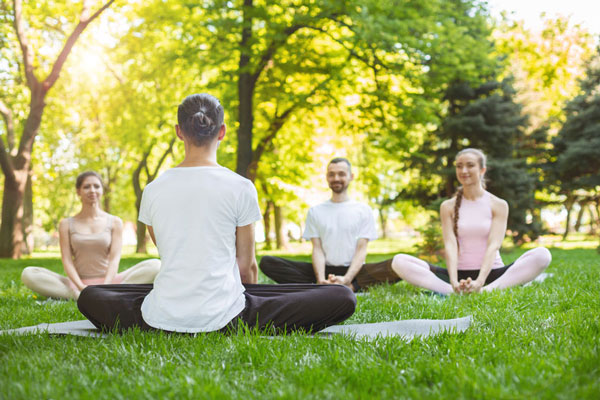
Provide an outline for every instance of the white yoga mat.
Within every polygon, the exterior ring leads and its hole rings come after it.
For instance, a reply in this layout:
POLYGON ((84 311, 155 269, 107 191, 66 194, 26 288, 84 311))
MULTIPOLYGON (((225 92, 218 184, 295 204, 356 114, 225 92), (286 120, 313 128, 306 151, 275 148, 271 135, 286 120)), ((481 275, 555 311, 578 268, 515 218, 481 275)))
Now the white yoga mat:
MULTIPOLYGON (((446 331, 457 333, 465 330, 471 325, 471 317, 455 319, 443 320, 434 320, 422 319, 361 324, 339 325, 332 326, 318 332, 318 335, 322 334, 327 335, 340 334, 349 335, 358 338, 371 338, 397 336, 409 341, 416 336, 427 336, 446 331)), ((58 323, 45 323, 33 326, 0 331, 0 334, 14 334, 18 335, 31 334, 45 334, 70 335, 94 337, 105 337, 109 334, 99 332, 90 321, 86 320, 58 323)))

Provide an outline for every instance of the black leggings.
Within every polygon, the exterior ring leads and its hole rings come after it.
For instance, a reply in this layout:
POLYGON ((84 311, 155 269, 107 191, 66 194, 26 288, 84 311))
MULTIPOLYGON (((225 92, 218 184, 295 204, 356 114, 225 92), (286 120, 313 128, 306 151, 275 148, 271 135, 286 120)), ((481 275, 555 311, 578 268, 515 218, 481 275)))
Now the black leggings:
MULTIPOLYGON (((264 274, 273 280, 278 283, 315 283, 316 279, 312 263, 287 259, 271 256, 263 256, 260 261, 259 267, 264 274)), ((356 291, 367 288, 374 285, 386 283, 394 283, 401 280, 391 267, 393 259, 389 259, 375 263, 365 263, 356 276, 352 283, 354 290, 356 291)), ((340 275, 344 275, 348 270, 348 266, 336 266, 326 265, 325 270, 325 279, 329 274, 340 275)))
MULTIPOLYGON (((244 310, 224 327, 221 332, 235 331, 240 320, 252 328, 264 329, 271 326, 277 332, 301 330, 306 331, 318 331, 328 326, 342 322, 354 314, 357 299, 351 290, 341 285, 322 285, 304 284, 270 285, 248 284, 245 289, 246 304, 244 310)), ((117 284, 87 286, 81 293, 77 303, 79 311, 98 328, 105 331, 115 330, 122 331, 135 327, 145 330, 157 330, 146 323, 142 318, 141 307, 143 300, 153 288, 153 284, 117 284)))
MULTIPOLYGON (((494 281, 504 274, 513 264, 512 262, 511 264, 498 268, 491 269, 490 273, 487 277, 484 286, 494 281)), ((448 270, 444 268, 428 263, 431 272, 432 272, 441 279, 448 283, 450 282, 449 277, 448 270)), ((457 272, 458 280, 466 279, 470 277, 473 280, 477 279, 480 271, 479 269, 475 270, 458 270, 457 272)))

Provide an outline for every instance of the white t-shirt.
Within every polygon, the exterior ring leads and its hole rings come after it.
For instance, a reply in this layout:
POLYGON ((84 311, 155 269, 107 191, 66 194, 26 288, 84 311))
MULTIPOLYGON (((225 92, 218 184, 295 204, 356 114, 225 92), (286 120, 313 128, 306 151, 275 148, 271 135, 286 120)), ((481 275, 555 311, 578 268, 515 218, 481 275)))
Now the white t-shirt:
POLYGON ((144 300, 141 309, 143 318, 148 325, 165 330, 181 332, 203 332, 221 329, 245 308, 244 290, 236 260, 236 227, 249 225, 261 218, 256 189, 252 182, 223 167, 179 167, 168 170, 144 188, 138 220, 153 228, 162 264, 154 283, 154 288, 144 300))
POLYGON ((373 240, 377 238, 375 222, 371 209, 368 205, 350 200, 338 203, 330 200, 310 208, 306 220, 303 237, 307 240, 314 238, 320 238, 325 255, 327 265, 336 266, 349 266, 354 255, 358 238, 373 240))

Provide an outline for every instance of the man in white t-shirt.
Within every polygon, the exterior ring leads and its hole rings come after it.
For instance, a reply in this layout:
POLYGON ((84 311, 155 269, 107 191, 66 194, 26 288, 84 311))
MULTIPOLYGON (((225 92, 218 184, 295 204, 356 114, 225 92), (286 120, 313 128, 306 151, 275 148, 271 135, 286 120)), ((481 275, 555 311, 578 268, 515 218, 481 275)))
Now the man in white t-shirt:
POLYGON ((314 285, 256 285, 258 268, 255 257, 254 222, 261 219, 256 190, 252 182, 217 164, 217 149, 226 132, 223 108, 217 99, 207 94, 195 94, 187 97, 178 108, 177 137, 185 143, 185 158, 181 164, 165 172, 144 189, 138 219, 148 226, 149 233, 161 256, 162 268, 152 285, 113 285, 91 286, 82 291, 78 303, 80 311, 100 329, 126 329, 137 325, 140 329, 193 333, 234 329, 240 320, 252 327, 264 328, 270 325, 277 330, 318 330, 346 319, 354 312, 356 300, 352 292, 341 284, 325 288, 314 285))
POLYGON ((368 242, 377 238, 374 218, 371 209, 368 205, 351 200, 347 192, 348 187, 353 178, 350 162, 344 158, 335 158, 328 163, 326 179, 333 195, 330 200, 310 208, 307 216, 303 236, 307 240, 311 240, 313 248, 312 253, 312 263, 295 261, 271 256, 263 256, 259 265, 263 273, 278 283, 301 283, 342 284, 356 291, 378 283, 399 281, 400 279, 391 267, 392 259, 377 263, 365 264, 368 242))

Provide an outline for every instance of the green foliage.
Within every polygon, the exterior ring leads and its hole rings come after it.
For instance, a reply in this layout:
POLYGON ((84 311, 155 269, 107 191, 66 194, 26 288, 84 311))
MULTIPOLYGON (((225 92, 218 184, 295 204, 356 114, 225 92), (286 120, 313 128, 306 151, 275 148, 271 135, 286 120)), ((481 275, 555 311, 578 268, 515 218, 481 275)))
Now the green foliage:
MULTIPOLYGON (((135 332, 98 339, 64 336, 22 336, 0 335, 0 397, 13 399, 38 398, 156 398, 161 397, 242 399, 250 397, 308 399, 389 399, 398 397, 451 399, 462 398, 567 398, 596 399, 600 389, 598 342, 600 326, 596 254, 594 249, 552 250, 554 260, 548 271, 555 275, 540 284, 471 296, 436 297, 405 283, 378 286, 358 298, 357 311, 347 323, 363 323, 420 318, 453 318, 472 315, 474 324, 462 334, 446 333, 409 342, 393 338, 364 341, 343 337, 317 338, 297 333, 273 339, 260 336, 253 332, 229 336, 210 334, 191 336, 135 332)), ((58 270, 59 259, 3 260, 3 272, 0 278, 0 329, 83 318, 73 302, 39 302, 18 280, 23 266, 36 264, 58 270)), ((513 262, 525 249, 519 249, 505 259, 513 262)), ((388 258, 394 254, 370 255, 369 260, 388 258)), ((124 262, 129 265, 140 260, 128 258, 124 262)))
POLYGON ((437 216, 432 215, 426 225, 416 230, 420 233, 421 239, 416 246, 416 253, 418 257, 432 263, 437 263, 443 260, 442 251, 444 248, 441 225, 437 216))
POLYGON ((515 77, 515 87, 518 92, 515 100, 523 106, 523 111, 529 118, 531 130, 536 130, 546 125, 550 127, 554 135, 565 119, 564 103, 578 94, 577 80, 583 76, 586 62, 594 51, 594 38, 586 29, 561 16, 553 18, 546 16, 543 19, 543 29, 536 31, 530 31, 523 26, 523 22, 501 23, 494 35, 497 52, 507 58, 507 73, 515 77))
POLYGON ((552 167, 555 177, 560 183, 561 192, 566 193, 578 189, 597 192, 600 187, 600 159, 597 152, 600 147, 600 47, 588 65, 586 76, 581 82, 581 94, 566 104, 566 109, 567 118, 557 136, 552 140, 554 147, 553 152, 556 162, 552 167))

